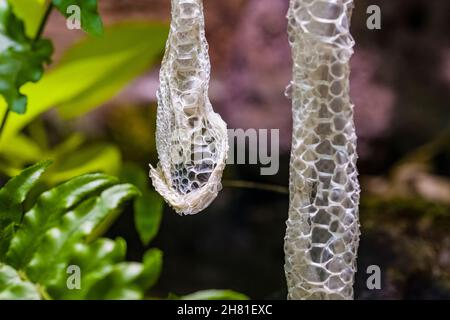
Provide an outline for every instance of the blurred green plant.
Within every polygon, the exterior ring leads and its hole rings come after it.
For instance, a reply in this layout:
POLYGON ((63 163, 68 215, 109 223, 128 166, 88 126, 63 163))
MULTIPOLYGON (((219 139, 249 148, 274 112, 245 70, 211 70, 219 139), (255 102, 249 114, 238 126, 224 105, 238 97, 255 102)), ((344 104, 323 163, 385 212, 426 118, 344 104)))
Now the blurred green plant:
MULTIPOLYGON (((87 143, 86 137, 79 133, 68 134, 56 145, 49 146, 49 135, 43 125, 39 125, 42 115, 55 106, 59 116, 66 120, 77 118, 100 106, 113 97, 131 81, 155 64, 163 49, 168 29, 165 24, 144 22, 127 22, 108 27, 102 37, 89 37, 82 40, 66 51, 58 65, 43 76, 42 80, 37 83, 28 83, 20 87, 21 94, 28 97, 28 109, 26 114, 10 114, 3 128, 0 139, 0 171, 10 176, 18 174, 26 165, 45 159, 51 159, 56 163, 43 178, 47 183, 57 183, 81 174, 96 171, 101 171, 115 176, 119 173, 122 161, 119 148, 111 143, 87 143), (24 128, 29 128, 30 135, 23 134, 24 128), (37 131, 32 129, 37 127, 42 127, 37 131), (144 42, 143 39, 152 39, 144 42)), ((42 20, 42 10, 30 11, 20 2, 12 1, 15 13, 23 19, 29 33, 36 33, 36 20, 42 20)), ((42 0, 26 0, 36 8, 46 7, 42 0)), ((73 1, 54 1, 53 4, 60 9, 73 1)), ((8 112, 7 103, 0 100, 0 114, 8 112)), ((0 77, 3 66, 0 59, 0 77)), ((70 122, 65 122, 70 126, 70 122)))

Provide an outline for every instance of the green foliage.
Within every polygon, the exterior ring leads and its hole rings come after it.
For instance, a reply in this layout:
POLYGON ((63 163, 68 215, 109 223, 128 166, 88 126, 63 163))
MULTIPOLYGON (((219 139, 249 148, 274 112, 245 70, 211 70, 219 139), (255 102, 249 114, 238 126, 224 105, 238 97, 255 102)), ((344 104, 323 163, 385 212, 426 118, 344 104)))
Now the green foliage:
POLYGON ((64 152, 60 153, 62 149, 57 149, 54 158, 56 160, 54 170, 49 173, 48 180, 51 183, 57 183, 88 172, 101 171, 110 174, 117 174, 121 164, 121 153, 115 145, 107 143, 97 143, 74 149, 70 152, 66 153, 64 152))
POLYGON ((99 239, 91 244, 78 243, 74 248, 68 260, 68 265, 78 265, 83 272, 79 290, 66 290, 66 274, 63 270, 55 278, 55 283, 49 289, 51 296, 57 296, 62 299, 84 299, 94 284, 103 279, 112 271, 114 264, 121 262, 125 258, 126 248, 126 244, 123 239, 117 238, 116 240, 104 239, 99 239))
POLYGON ((102 174, 88 174, 75 178, 41 194, 31 209, 24 213, 21 207, 30 190, 49 165, 49 161, 39 163, 26 169, 18 176, 10 180, 0 191, 0 208, 8 208, 0 211, 0 218, 4 222, 1 230, 4 234, 10 232, 11 237, 0 237, 0 248, 6 248, 0 256, 0 298, 11 299, 81 299, 85 298, 102 299, 130 299, 143 298, 145 291, 155 283, 159 276, 162 263, 162 255, 159 250, 151 249, 144 256, 142 263, 124 261, 126 243, 121 239, 112 240, 103 238, 88 240, 108 217, 117 213, 124 202, 132 199, 139 195, 137 188, 130 184, 118 184, 118 179, 102 174), (69 290, 67 286, 67 268, 70 264, 78 266, 82 273, 80 290, 69 290))
POLYGON ((81 11, 81 25, 83 29, 90 34, 96 36, 102 35, 103 31, 103 24, 98 12, 97 5, 97 0, 52 0, 52 2, 55 6, 65 17, 69 17, 71 15, 67 11, 68 7, 75 5, 79 7, 81 11))
POLYGON ((159 277, 162 265, 162 252, 156 249, 148 251, 144 257, 143 264, 133 263, 122 263, 116 264, 105 278, 97 282, 92 288, 86 297, 88 299, 119 299, 122 297, 127 297, 127 299, 143 299, 142 289, 153 285, 159 277))
POLYGON ((4 146, 0 154, 3 154, 5 161, 0 163, 0 170, 10 176, 19 174, 23 166, 30 162, 34 162, 49 158, 53 160, 54 164, 46 173, 43 179, 46 183, 53 184, 64 181, 81 174, 100 171, 112 175, 118 174, 121 164, 121 154, 119 149, 114 144, 98 142, 99 143, 86 143, 86 139, 84 135, 75 132, 59 144, 52 148, 42 146, 35 141, 21 134, 9 140, 12 142, 4 146))
POLYGON ((156 192, 148 187, 148 182, 149 180, 145 172, 137 166, 130 163, 122 167, 121 178, 122 181, 134 184, 141 190, 142 196, 134 200, 134 215, 135 225, 141 240, 144 245, 148 245, 158 232, 162 217, 163 211, 163 200, 156 192))
POLYGON ((0 1, 0 41, 1 45, 0 52, 0 93, 4 98, 10 110, 17 113, 22 114, 26 112, 27 98, 20 90, 23 85, 28 82, 36 82, 41 79, 44 70, 43 65, 50 62, 50 57, 53 50, 51 42, 47 40, 40 39, 35 41, 27 36, 23 22, 14 15, 6 0, 0 1))
POLYGON ((0 191, 0 226, 10 223, 20 223, 22 205, 28 193, 45 170, 50 164, 49 160, 38 164, 26 169, 18 176, 14 179, 10 180, 0 191))
MULTIPOLYGON (((99 77, 94 79, 93 83, 84 90, 59 104, 58 111, 63 118, 70 119, 85 114, 113 97, 131 81, 157 63, 164 47, 168 29, 166 25, 158 23, 131 22, 121 23, 107 28, 102 38, 86 38, 67 51, 62 59, 62 66, 69 65, 83 61, 96 61, 96 73, 100 73, 99 77), (101 62, 111 60, 107 65, 101 68, 101 62)), ((80 74, 85 78, 92 78, 92 69, 87 69, 80 74)))

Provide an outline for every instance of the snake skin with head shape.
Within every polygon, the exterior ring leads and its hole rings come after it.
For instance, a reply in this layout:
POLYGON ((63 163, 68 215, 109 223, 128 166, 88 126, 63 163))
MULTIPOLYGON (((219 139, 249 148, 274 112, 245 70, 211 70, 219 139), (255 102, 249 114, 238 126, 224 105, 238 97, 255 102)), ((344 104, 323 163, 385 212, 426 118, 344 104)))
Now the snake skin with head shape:
POLYGON ((203 5, 202 0, 172 0, 172 22, 160 73, 160 87, 158 93, 157 130, 156 135, 158 156, 160 161, 156 169, 151 166, 150 173, 154 187, 179 214, 195 214, 203 210, 214 200, 221 188, 221 178, 225 165, 228 148, 228 144, 226 124, 218 114, 214 112, 208 97, 208 89, 210 77, 210 64, 204 26, 203 5))
POLYGON ((293 122, 293 135, 290 170, 290 204, 285 241, 285 270, 288 286, 288 299, 352 299, 357 250, 360 232, 358 215, 359 191, 356 163, 356 137, 353 119, 353 107, 349 95, 349 60, 353 52, 354 41, 349 30, 353 0, 291 0, 288 15, 288 33, 293 55, 293 79, 286 92, 292 98, 293 122))

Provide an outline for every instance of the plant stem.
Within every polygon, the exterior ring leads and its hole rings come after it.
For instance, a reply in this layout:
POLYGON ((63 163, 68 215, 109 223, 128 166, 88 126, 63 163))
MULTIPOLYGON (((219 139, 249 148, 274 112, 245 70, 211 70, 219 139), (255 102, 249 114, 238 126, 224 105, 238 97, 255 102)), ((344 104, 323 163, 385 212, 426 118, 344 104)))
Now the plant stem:
POLYGON ((288 188, 283 186, 271 184, 261 183, 249 181, 239 180, 224 180, 222 184, 226 187, 239 188, 256 189, 268 191, 278 193, 285 194, 289 194, 289 192, 288 188))
POLYGON ((0 138, 1 140, 1 136, 4 128, 6 124, 7 120, 9 116, 10 110, 11 109, 7 108, 3 117, 0 127, 0 138))
MULTIPOLYGON (((33 39, 33 43, 36 43, 41 37, 46 24, 51 12, 53 8, 53 4, 51 1, 47 8, 42 19, 37 32, 34 38, 33 39)), ((8 107, 5 113, 1 122, 0 129, 0 140, 2 135, 2 134, 10 113, 10 109, 8 107)))
POLYGON ((44 29, 48 19, 53 8, 53 4, 54 3, 50 2, 42 19, 37 32, 33 40, 33 42, 34 42, 38 41, 41 37, 43 33, 44 29))
MULTIPOLYGON (((39 293, 39 294, 43 300, 53 300, 52 298, 47 292, 44 286, 43 286, 39 284, 35 284, 36 288, 39 293)), ((20 270, 18 270, 19 277, 24 281, 27 282, 32 283, 24 271, 20 270)))
POLYGON ((37 287, 39 293, 43 300, 53 300, 51 296, 49 295, 44 287, 38 284, 37 287))

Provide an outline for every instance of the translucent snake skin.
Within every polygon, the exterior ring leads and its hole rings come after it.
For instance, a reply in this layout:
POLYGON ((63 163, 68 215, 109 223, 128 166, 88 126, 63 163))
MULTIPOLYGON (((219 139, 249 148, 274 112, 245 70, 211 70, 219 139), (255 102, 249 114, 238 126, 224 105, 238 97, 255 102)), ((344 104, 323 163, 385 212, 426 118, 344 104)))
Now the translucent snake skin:
POLYGON ((288 287, 288 299, 352 299, 354 274, 356 270, 356 259, 359 236, 359 223, 358 214, 359 192, 356 163, 356 137, 353 119, 353 106, 350 101, 349 92, 349 60, 353 52, 354 41, 349 30, 353 0, 291 0, 288 15, 288 33, 293 55, 293 80, 286 93, 292 98, 293 120, 293 135, 290 170, 290 204, 285 241, 285 270, 288 287))
POLYGON ((208 95, 208 89, 210 77, 210 65, 207 42, 205 38, 203 8, 202 0, 172 0, 172 22, 160 73, 160 87, 158 92, 157 130, 156 135, 158 156, 160 161, 156 169, 151 166, 150 173, 154 187, 179 214, 196 214, 205 208, 214 200, 221 188, 221 178, 225 165, 228 148, 228 142, 226 125, 219 115, 213 111, 208 95))

